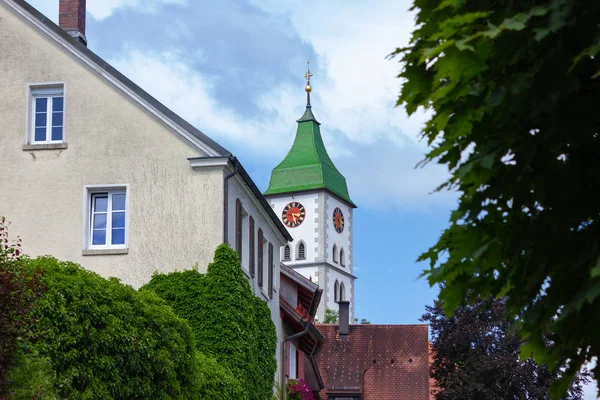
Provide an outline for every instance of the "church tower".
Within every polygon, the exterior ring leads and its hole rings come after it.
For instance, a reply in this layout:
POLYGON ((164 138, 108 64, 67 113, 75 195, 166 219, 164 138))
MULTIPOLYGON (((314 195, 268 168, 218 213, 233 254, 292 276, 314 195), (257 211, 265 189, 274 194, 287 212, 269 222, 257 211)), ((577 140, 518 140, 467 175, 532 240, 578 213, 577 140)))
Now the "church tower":
POLYGON ((283 161, 273 169, 268 190, 264 194, 276 213, 280 216, 294 240, 281 248, 281 261, 318 284, 324 291, 317 314, 317 319, 323 322, 326 309, 338 310, 337 301, 350 301, 350 321, 354 319, 354 283, 356 278, 353 274, 353 211, 356 206, 350 198, 345 178, 337 169, 328 155, 321 136, 320 124, 313 115, 310 100, 311 87, 310 82, 311 74, 308 68, 305 75, 306 81, 307 105, 304 113, 299 120, 295 139, 291 149, 283 161))

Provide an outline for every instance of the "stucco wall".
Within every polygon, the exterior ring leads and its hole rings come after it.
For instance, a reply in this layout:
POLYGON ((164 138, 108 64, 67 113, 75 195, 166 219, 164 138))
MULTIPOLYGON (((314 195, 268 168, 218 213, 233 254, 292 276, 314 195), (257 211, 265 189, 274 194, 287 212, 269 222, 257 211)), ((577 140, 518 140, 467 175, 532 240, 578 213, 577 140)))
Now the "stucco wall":
POLYGON ((222 240, 223 171, 219 169, 195 171, 189 166, 188 157, 204 155, 186 144, 172 131, 137 105, 127 99, 94 72, 12 13, 0 2, 0 211, 11 223, 10 232, 22 238, 24 251, 33 256, 50 254, 60 259, 74 261, 104 276, 115 276, 136 287, 148 281, 155 270, 164 271, 188 268, 197 262, 202 272, 210 261, 215 248, 222 240), (84 205, 83 186, 105 184, 129 184, 129 247, 127 255, 83 256, 84 205), (23 151, 28 127, 28 107, 27 88, 30 83, 65 82, 65 139, 69 148, 61 150, 23 151))

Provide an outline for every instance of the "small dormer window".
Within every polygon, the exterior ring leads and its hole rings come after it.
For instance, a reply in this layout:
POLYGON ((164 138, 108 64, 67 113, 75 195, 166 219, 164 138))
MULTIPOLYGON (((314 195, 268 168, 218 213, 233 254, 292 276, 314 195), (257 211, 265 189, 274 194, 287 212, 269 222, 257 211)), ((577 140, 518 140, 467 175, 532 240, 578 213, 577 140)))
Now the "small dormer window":
POLYGON ((300 242, 298 246, 297 255, 297 260, 303 260, 306 258, 305 253, 305 246, 304 242, 300 242))
POLYGON ((285 245, 284 247, 284 251, 283 260, 286 261, 290 261, 291 259, 291 250, 289 245, 285 245))
POLYGON ((31 88, 31 111, 30 144, 43 144, 62 143, 64 140, 64 89, 62 85, 53 87, 43 87, 31 88))

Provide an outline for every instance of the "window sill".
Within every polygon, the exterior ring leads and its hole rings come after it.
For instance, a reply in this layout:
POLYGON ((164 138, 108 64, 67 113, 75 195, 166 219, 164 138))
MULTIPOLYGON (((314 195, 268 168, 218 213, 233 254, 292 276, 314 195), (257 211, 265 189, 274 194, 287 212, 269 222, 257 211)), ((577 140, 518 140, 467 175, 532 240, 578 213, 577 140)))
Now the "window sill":
POLYGON ((125 249, 91 249, 83 250, 82 253, 83 256, 110 255, 121 255, 128 254, 128 248, 123 248, 125 249))
POLYGON ((23 151, 44 150, 58 150, 67 149, 67 143, 47 143, 43 144, 24 144, 22 148, 23 151))
POLYGON ((249 272, 246 268, 242 266, 241 268, 243 272, 247 279, 251 280, 252 278, 249 272))
POLYGON ((261 288, 260 292, 267 302, 271 300, 269 297, 270 296, 261 289, 263 288, 261 288))

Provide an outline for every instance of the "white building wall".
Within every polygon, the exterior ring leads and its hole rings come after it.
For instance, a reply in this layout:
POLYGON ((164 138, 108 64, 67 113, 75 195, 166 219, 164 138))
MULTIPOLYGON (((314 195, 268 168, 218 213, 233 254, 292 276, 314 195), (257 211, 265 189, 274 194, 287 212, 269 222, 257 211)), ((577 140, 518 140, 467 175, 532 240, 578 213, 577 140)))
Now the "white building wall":
POLYGON ((277 380, 281 376, 282 368, 282 361, 280 356, 284 343, 284 334, 280 315, 279 294, 280 266, 280 248, 286 241, 248 187, 238 174, 233 176, 228 182, 228 241, 234 250, 236 247, 236 200, 240 199, 245 215, 245 222, 251 215, 254 219, 254 237, 255 243, 254 258, 255 272, 254 277, 251 276, 249 266, 249 226, 243 223, 242 240, 242 256, 241 261, 242 269, 256 296, 267 302, 275 325, 278 339, 277 365, 277 380), (258 229, 262 229, 264 238, 263 259, 263 282, 262 289, 258 284, 258 253, 257 249, 258 243, 258 229), (268 285, 268 243, 273 244, 273 261, 274 265, 273 286, 273 298, 269 298, 268 285))
MULTIPOLYGON (((353 244, 353 208, 326 191, 322 190, 313 192, 269 196, 268 200, 279 217, 287 204, 292 201, 299 202, 305 207, 307 214, 305 221, 299 226, 295 228, 287 228, 289 233, 294 237, 294 242, 290 243, 291 249, 291 261, 283 261, 292 267, 298 272, 317 283, 324 292, 317 313, 317 319, 323 321, 326 308, 337 310, 339 306, 335 302, 334 289, 335 281, 343 282, 346 290, 346 300, 350 301, 350 315, 353 320, 354 313, 353 244), (344 216, 344 229, 341 234, 335 231, 333 223, 333 212, 336 207, 340 208, 344 216), (307 246, 307 255, 306 260, 296 260, 296 247, 301 239, 307 244, 312 242, 314 246, 307 246), (337 246, 338 257, 342 247, 345 253, 345 266, 341 265, 339 261, 335 263, 333 259, 333 243, 337 246)), ((283 248, 281 254, 283 258, 283 248)))
POLYGON ((175 132, 125 96, 103 78, 8 9, 4 2, 0 1, 0 192, 0 213, 11 222, 11 233, 22 238, 24 251, 31 256, 50 254, 60 259, 75 262, 106 277, 113 276, 137 288, 149 281, 154 271, 167 272, 189 268, 196 263, 202 272, 212 259, 215 248, 222 242, 223 171, 218 169, 194 171, 186 158, 205 155, 189 146, 175 132), (128 185, 129 209, 128 250, 126 254, 106 254, 84 255, 84 222, 87 218, 83 196, 85 185, 128 185), (24 150, 29 126, 28 109, 29 105, 28 88, 31 83, 63 82, 65 91, 64 135, 68 148, 55 150, 24 150))
POLYGON ((296 265, 316 262, 319 256, 317 239, 318 235, 318 219, 319 215, 318 202, 318 193, 303 193, 292 196, 288 195, 279 197, 270 196, 268 199, 276 215, 281 219, 283 210, 287 204, 293 201, 301 203, 306 211, 305 221, 300 225, 294 228, 287 227, 288 231, 295 240, 289 244, 291 248, 291 261, 285 261, 286 264, 296 267, 296 265), (301 240, 305 243, 305 260, 297 260, 297 247, 301 240))
POLYGON ((338 266, 352 274, 353 270, 353 257, 352 238, 353 220, 352 216, 353 208, 341 201, 336 197, 327 193, 325 194, 327 207, 326 208, 327 212, 325 220, 326 228, 326 233, 327 261, 332 264, 338 266), (341 209, 344 217, 345 224, 342 233, 338 233, 335 229, 333 222, 333 212, 336 207, 341 209), (344 266, 340 265, 339 254, 342 248, 344 249, 346 261, 344 266), (336 244, 338 256, 338 263, 334 262, 333 253, 333 245, 336 244))
MULTIPOLYGON (((32 256, 50 254, 62 260, 73 261, 105 277, 116 277, 137 288, 148 282, 155 271, 166 273, 190 268, 196 264, 200 272, 205 272, 217 246, 223 242, 224 167, 192 168, 187 158, 208 155, 188 145, 178 133, 130 99, 98 73, 11 11, 4 1, 0 1, 0 172, 0 214, 11 222, 10 233, 22 237, 24 252, 32 256), (128 187, 128 249, 120 254, 102 254, 86 255, 84 241, 87 203, 83 196, 85 185, 122 185, 128 187), (31 84, 63 82, 65 91, 64 136, 68 148, 53 150, 26 150, 29 125, 29 104, 28 89, 31 84)), ((279 275, 279 249, 284 240, 264 210, 244 188, 238 177, 230 180, 229 211, 229 242, 235 244, 235 200, 239 196, 248 211, 254 216, 256 229, 261 228, 274 247, 274 286, 277 290, 279 275)), ((251 280, 256 295, 268 302, 281 345, 283 339, 277 291, 271 300, 267 294, 268 274, 266 269, 264 294, 251 280)), ((278 351, 278 377, 281 370, 278 351)))

